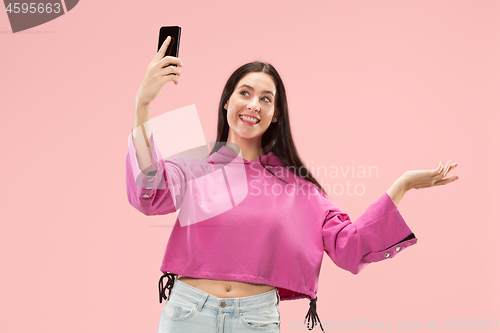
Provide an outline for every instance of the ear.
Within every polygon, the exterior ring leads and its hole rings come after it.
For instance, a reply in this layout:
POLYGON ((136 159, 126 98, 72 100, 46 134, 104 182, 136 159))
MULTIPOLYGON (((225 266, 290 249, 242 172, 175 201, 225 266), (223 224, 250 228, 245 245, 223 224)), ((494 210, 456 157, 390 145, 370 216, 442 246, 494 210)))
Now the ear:
POLYGON ((276 109, 273 116, 272 121, 273 122, 277 122, 278 116, 279 116, 279 112, 278 109, 276 109))
POLYGON ((224 105, 224 109, 227 111, 228 104, 226 100, 226 103, 224 105))

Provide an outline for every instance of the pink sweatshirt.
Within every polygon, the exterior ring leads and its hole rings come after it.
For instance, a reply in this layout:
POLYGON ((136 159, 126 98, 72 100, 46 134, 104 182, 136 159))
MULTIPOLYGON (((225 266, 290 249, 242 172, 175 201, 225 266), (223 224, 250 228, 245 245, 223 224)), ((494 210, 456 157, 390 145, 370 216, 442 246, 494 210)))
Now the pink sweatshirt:
POLYGON ((354 222, 320 190, 310 182, 296 175, 272 152, 261 158, 268 171, 263 168, 258 158, 252 161, 245 160, 225 146, 204 160, 179 157, 164 161, 152 135, 150 142, 153 152, 153 171, 150 176, 143 174, 139 167, 133 142, 130 133, 126 170, 127 197, 131 205, 145 215, 159 215, 177 212, 177 218, 168 241, 160 270, 169 278, 176 275, 218 280, 239 281, 274 286, 278 289, 281 301, 306 298, 311 300, 308 316, 319 319, 315 311, 320 270, 324 251, 337 266, 356 275, 370 263, 393 258, 404 249, 417 243, 417 239, 404 220, 391 198, 385 193, 367 209, 361 217, 354 222), (290 184, 284 182, 272 175, 270 171, 290 184))

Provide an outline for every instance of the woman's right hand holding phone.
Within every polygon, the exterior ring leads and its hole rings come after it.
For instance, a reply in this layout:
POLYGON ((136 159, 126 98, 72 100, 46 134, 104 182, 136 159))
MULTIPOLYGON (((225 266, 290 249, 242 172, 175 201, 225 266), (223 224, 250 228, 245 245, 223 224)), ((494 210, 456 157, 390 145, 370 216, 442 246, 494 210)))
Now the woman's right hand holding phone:
POLYGON ((148 65, 147 70, 136 95, 136 102, 147 105, 156 97, 164 84, 169 81, 173 81, 176 86, 179 82, 181 71, 182 63, 179 58, 165 55, 167 48, 171 40, 170 35, 163 43, 160 49, 150 64, 148 65))

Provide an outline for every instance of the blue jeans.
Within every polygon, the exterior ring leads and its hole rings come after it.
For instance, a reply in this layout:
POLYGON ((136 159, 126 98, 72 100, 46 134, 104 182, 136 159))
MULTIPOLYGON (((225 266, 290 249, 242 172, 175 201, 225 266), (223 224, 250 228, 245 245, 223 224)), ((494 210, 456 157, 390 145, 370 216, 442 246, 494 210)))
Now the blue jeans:
POLYGON ((162 309, 157 333, 218 333, 259 332, 280 333, 280 313, 278 307, 280 297, 277 289, 257 295, 235 298, 222 298, 216 297, 178 280, 177 275, 169 296, 162 309))

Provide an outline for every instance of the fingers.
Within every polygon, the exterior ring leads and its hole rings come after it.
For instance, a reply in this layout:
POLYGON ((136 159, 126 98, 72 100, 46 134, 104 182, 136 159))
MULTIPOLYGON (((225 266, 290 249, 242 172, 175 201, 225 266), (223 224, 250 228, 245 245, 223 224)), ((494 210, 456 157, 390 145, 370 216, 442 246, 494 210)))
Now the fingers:
POLYGON ((443 175, 443 179, 449 171, 451 165, 451 161, 448 161, 444 170, 443 175))
POLYGON ((437 174, 440 174, 442 170, 442 163, 440 160, 440 162, 437 168, 436 167, 437 171, 437 174))
POLYGON ((443 176, 444 177, 453 169, 458 166, 458 163, 451 163, 451 161, 449 161, 449 165, 446 171, 443 176))
POLYGON ((168 46, 170 42, 171 38, 169 35, 165 40, 160 48, 160 49, 157 53, 154 59, 156 61, 158 61, 165 56, 165 53, 168 46))
POLYGON ((159 71, 160 75, 167 75, 172 74, 177 75, 181 76, 180 75, 182 71, 181 68, 174 66, 166 66, 168 67, 161 68, 159 71))
POLYGON ((181 73, 181 69, 177 67, 173 66, 170 66, 163 69, 158 72, 161 78, 167 78, 166 82, 171 80, 174 81, 174 84, 178 84, 181 73))
MULTIPOLYGON (((440 178, 444 178, 451 170, 458 166, 458 163, 452 163, 452 161, 448 161, 447 164, 439 169, 438 175, 440 178)), ((458 176, 454 176, 454 177, 438 180, 440 181, 435 182, 435 186, 447 184, 456 180, 460 178, 458 176)), ((440 164, 441 166, 441 161, 440 164)))
POLYGON ((457 180, 458 179, 460 178, 457 176, 454 177, 448 178, 447 179, 443 179, 439 181, 438 181, 432 186, 435 186, 444 185, 452 182, 457 180))
POLYGON ((443 170, 442 162, 440 160, 440 162, 437 168, 435 169, 434 170, 432 177, 438 178, 441 177, 441 173, 443 170))
POLYGON ((175 75, 165 75, 161 77, 161 81, 163 85, 164 84, 169 81, 173 81, 176 86, 179 82, 179 77, 175 75))
MULTIPOLYGON (((173 64, 177 65, 177 67, 182 67, 183 65, 180 59, 176 57, 169 56, 165 56, 164 58, 159 61, 158 65, 162 68, 170 64, 175 65, 173 64)), ((170 67, 174 67, 176 66, 167 66, 170 67)))
POLYGON ((441 174, 443 171, 443 177, 446 176, 447 173, 454 168, 458 166, 458 163, 452 163, 452 161, 448 161, 446 165, 444 166, 443 167, 441 160, 437 168, 437 174, 441 174))

